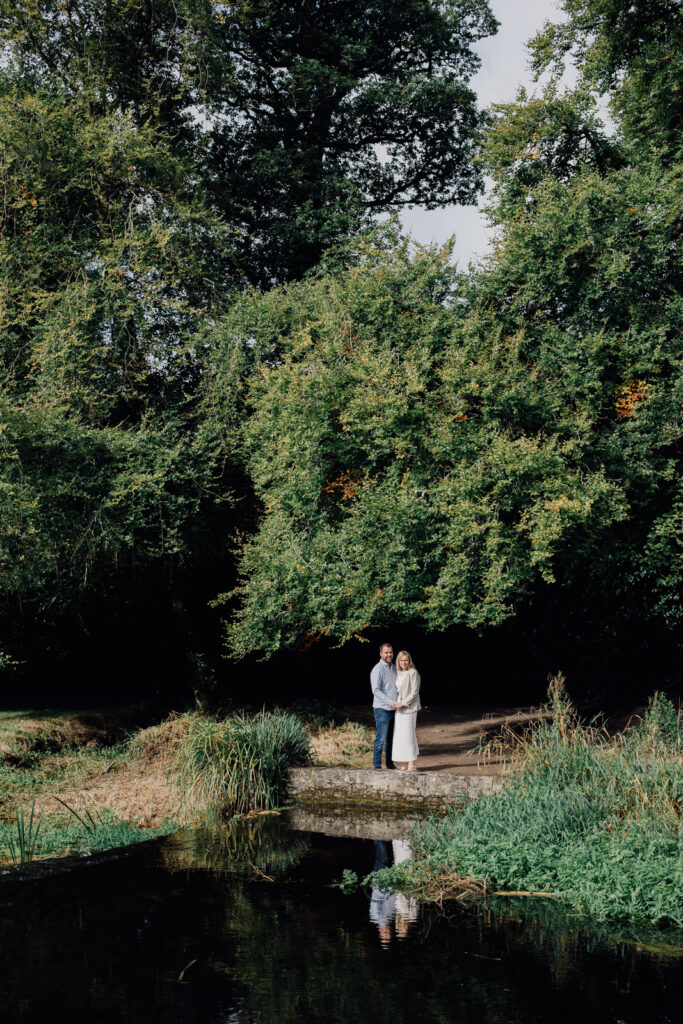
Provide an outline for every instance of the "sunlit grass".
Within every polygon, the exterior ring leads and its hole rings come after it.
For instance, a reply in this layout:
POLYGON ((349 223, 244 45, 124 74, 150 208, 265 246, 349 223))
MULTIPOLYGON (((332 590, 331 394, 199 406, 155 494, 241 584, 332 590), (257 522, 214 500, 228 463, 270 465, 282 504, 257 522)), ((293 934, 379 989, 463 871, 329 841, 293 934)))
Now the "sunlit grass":
POLYGON ((0 821, 0 863, 22 866, 32 861, 53 857, 96 852, 126 846, 170 833, 178 827, 176 822, 167 820, 158 828, 143 828, 133 822, 120 820, 112 811, 105 808, 81 808, 77 815, 70 814, 65 808, 62 813, 42 814, 38 822, 33 810, 29 813, 19 806, 15 820, 0 821))
POLYGON ((374 730, 358 722, 348 721, 338 725, 331 725, 320 728, 313 733, 312 746, 315 763, 322 766, 360 768, 369 766, 374 740, 374 730))

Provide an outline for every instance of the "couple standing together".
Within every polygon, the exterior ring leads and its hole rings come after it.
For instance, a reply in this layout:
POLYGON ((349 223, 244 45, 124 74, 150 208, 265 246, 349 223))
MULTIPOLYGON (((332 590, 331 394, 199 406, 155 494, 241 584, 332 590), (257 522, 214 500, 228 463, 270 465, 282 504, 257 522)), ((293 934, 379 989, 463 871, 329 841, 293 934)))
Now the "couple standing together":
POLYGON ((400 651, 394 666, 393 646, 388 643, 382 643, 379 651, 380 659, 373 669, 370 677, 373 696, 373 708, 376 725, 376 736, 373 753, 373 769, 381 770, 382 749, 384 748, 386 768, 391 769, 416 771, 415 762, 419 753, 416 733, 417 712, 421 707, 419 695, 420 687, 420 677, 408 651, 400 651))

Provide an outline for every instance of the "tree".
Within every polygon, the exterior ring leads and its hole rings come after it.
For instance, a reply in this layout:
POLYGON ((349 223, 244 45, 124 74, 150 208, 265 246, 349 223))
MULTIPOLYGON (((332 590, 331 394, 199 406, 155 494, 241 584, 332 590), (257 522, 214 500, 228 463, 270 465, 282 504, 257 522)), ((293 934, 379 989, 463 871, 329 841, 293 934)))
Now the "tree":
POLYGON ((9 385, 21 396, 30 392, 96 424, 137 421, 147 403, 163 402, 162 392, 181 388, 195 371, 192 343, 202 317, 216 304, 217 274, 231 235, 198 198, 191 167, 174 153, 168 139, 152 125, 137 126, 131 117, 114 112, 93 116, 86 101, 22 92, 6 80, 0 84, 0 165, 5 197, 0 245, 3 305, 0 311, 1 356, 9 385))
POLYGON ((67 616, 78 617, 85 628, 98 602, 109 603, 108 616, 126 606, 145 607, 153 580, 161 604, 168 604, 171 574, 197 545, 197 517, 230 495, 219 468, 223 455, 205 431, 200 434, 192 406, 202 368, 195 334, 212 300, 213 276, 227 233, 196 196, 191 175, 159 129, 117 112, 94 113, 87 102, 50 94, 26 94, 5 78, 0 85, 0 168, 4 189, 0 261, 0 582, 5 639, 14 634, 21 648, 22 629, 32 636, 67 616), (133 598, 130 578, 138 577, 133 598))
POLYGON ((672 160, 680 159, 682 130, 680 87, 682 75, 683 14, 677 0, 562 0, 561 7, 567 17, 563 23, 547 23, 530 43, 534 66, 539 72, 551 66, 560 71, 567 59, 572 59, 580 71, 582 87, 609 95, 611 108, 628 145, 645 158, 672 160))
POLYGON ((0 2, 0 26, 8 45, 14 71, 32 89, 42 80, 70 95, 84 96, 99 110, 117 110, 143 124, 151 117, 173 136, 177 150, 191 157, 213 206, 235 233, 232 248, 242 275, 253 284, 264 285, 299 277, 317 263, 325 249, 340 242, 377 214, 416 202, 432 208, 446 202, 473 203, 482 185, 481 173, 472 160, 482 120, 468 82, 480 63, 471 46, 497 27, 486 0, 411 0, 400 5, 383 0, 292 0, 284 4, 266 0, 217 4, 205 0, 153 3, 143 0, 96 3, 89 0, 59 3, 0 2))
POLYGON ((492 196, 494 201, 488 204, 487 213, 494 223, 505 225, 534 201, 534 188, 543 180, 549 178, 568 185, 578 174, 596 172, 601 175, 624 166, 626 159, 621 146, 613 139, 609 138, 597 113, 595 100, 590 94, 580 91, 559 93, 555 83, 551 82, 540 97, 529 97, 523 88, 514 102, 492 105, 491 123, 485 137, 480 158, 494 182, 492 196))
POLYGON ((235 312, 225 343, 255 353, 256 367, 244 377, 232 361, 233 381, 241 378, 250 415, 243 429, 246 464, 262 509, 257 532, 245 540, 228 638, 235 655, 261 650, 269 653, 323 636, 342 641, 373 627, 411 621, 440 630, 459 623, 481 629, 501 623, 529 602, 553 606, 569 627, 605 640, 608 631, 636 631, 645 619, 666 633, 683 617, 683 554, 675 527, 681 501, 678 441, 683 375, 679 270, 672 247, 679 227, 670 210, 680 182, 677 174, 619 171, 602 177, 592 171, 563 184, 548 178, 535 187, 533 210, 513 219, 486 271, 467 282, 449 268, 447 252, 420 251, 412 258, 404 240, 365 249, 357 266, 246 301, 235 312))
POLYGON ((468 80, 480 64, 471 47, 478 39, 495 31, 496 23, 485 0, 412 1, 398 5, 384 0, 299 0, 285 4, 260 1, 226 5, 208 21, 207 93, 214 119, 207 158, 207 174, 214 200, 230 222, 242 226, 242 263, 251 282, 264 285, 299 277, 318 262, 324 250, 353 233, 374 215, 417 202, 431 209, 448 202, 473 203, 483 181, 473 161, 481 120, 468 80))
POLYGON ((467 81, 479 63, 470 46, 496 26, 485 0, 413 1, 407 5, 316 2, 215 4, 210 0, 0 1, 3 64, 0 73, 0 162, 4 199, 0 245, 0 585, 3 619, 11 634, 58 627, 70 617, 88 629, 99 616, 139 618, 151 608, 183 603, 177 579, 220 565, 227 573, 237 508, 246 527, 254 516, 251 490, 231 446, 240 412, 239 393, 211 407, 215 328, 247 281, 268 282, 304 275, 330 243, 338 243, 377 212, 407 202, 474 198, 482 175, 470 162, 481 119, 467 81))

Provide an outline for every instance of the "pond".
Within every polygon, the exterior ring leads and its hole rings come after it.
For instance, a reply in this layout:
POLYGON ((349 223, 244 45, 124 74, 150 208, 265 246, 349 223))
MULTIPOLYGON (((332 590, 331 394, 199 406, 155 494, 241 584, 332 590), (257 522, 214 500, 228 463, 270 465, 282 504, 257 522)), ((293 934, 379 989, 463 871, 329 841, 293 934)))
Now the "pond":
POLYGON ((303 808, 277 816, 246 819, 217 830, 181 834, 128 849, 120 855, 43 877, 7 875, 0 880, 0 929, 3 955, 0 1002, 12 1023, 56 1021, 143 1024, 282 1024, 311 1022, 337 1024, 510 1024, 569 1020, 605 1024, 669 1024, 680 1019, 681 958, 665 948, 650 950, 630 935, 620 936, 567 916, 545 900, 520 908, 520 901, 469 909, 422 906, 413 899, 360 889, 348 895, 331 886, 347 867, 363 876, 377 866, 410 855, 404 838, 411 821, 396 816, 370 817, 350 809, 332 814, 303 808))

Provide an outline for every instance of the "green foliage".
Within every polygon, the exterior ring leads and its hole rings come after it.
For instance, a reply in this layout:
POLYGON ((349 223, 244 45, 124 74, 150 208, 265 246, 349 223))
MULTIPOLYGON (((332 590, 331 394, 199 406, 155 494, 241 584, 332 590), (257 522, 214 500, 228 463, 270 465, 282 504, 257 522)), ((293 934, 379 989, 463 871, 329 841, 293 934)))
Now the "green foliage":
POLYGON ((238 273, 261 285, 299 276, 317 262, 325 248, 348 236, 375 213, 412 203, 472 202, 481 187, 481 174, 471 161, 482 120, 468 82, 480 63, 471 46, 498 27, 485 0, 410 0, 400 5, 378 0, 369 7, 365 0, 322 0, 313 7, 303 0, 217 4, 202 0, 152 3, 142 0, 103 5, 91 0, 74 0, 66 15, 49 2, 0 2, 0 23, 12 73, 33 92, 42 80, 71 97, 80 96, 98 110, 129 116, 141 127, 151 120, 176 140, 177 149, 191 161, 190 181, 209 196, 212 206, 234 230, 233 244, 222 263, 226 278, 231 274, 230 257, 234 253, 238 273), (388 159, 377 156, 381 145, 388 159))
POLYGON ((29 623, 65 613, 80 614, 95 598, 118 593, 111 573, 153 575, 159 565, 177 564, 193 545, 196 517, 205 509, 228 498, 216 467, 216 439, 197 432, 191 402, 199 373, 194 335, 211 301, 227 233, 197 198, 189 165, 173 151, 173 142, 148 120, 140 126, 130 114, 98 110, 88 99, 56 95, 47 89, 30 93, 12 81, 5 69, 0 84, 0 167, 5 193, 0 252, 0 589, 5 616, 24 601, 29 623))
POLYGON ((190 806, 200 811, 209 819, 257 810, 270 810, 282 805, 286 797, 287 775, 290 768, 310 762, 310 736, 299 716, 280 711, 270 712, 263 711, 255 715, 236 713, 222 720, 191 715, 188 729, 180 741, 176 756, 178 783, 190 806))
POLYGON ((618 113, 623 125, 645 101, 624 91, 647 46, 668 45, 678 17, 667 2, 657 8, 669 34, 642 27, 643 5, 634 4, 622 23, 619 4, 567 0, 570 21, 535 43, 538 61, 574 49, 585 73, 579 91, 561 96, 552 82, 544 94, 497 107, 479 159, 496 183, 490 215, 499 228, 494 251, 481 267, 463 278, 450 267, 448 253, 408 246, 390 227, 333 255, 304 283, 240 301, 214 334, 218 355, 209 393, 230 395, 246 422, 234 435, 262 508, 256 531, 242 543, 240 584, 222 599, 232 603, 227 642, 235 655, 363 635, 366 629, 412 619, 436 630, 460 623, 479 629, 497 625, 526 605, 547 610, 576 634, 617 639, 646 622, 656 633, 673 635, 683 616, 683 553, 679 531, 683 475, 679 447, 683 370, 680 238, 681 171, 666 146, 638 148, 625 127, 622 139, 607 138, 587 89, 592 83, 611 88, 621 74, 618 113), (627 34, 618 56, 615 27, 627 34))
POLYGON ((579 68, 584 87, 610 94, 611 106, 630 148, 648 158, 678 159, 680 155, 682 121, 680 96, 683 26, 680 4, 673 0, 637 0, 627 3, 622 0, 562 0, 560 6, 567 17, 562 23, 547 22, 531 43, 534 67, 539 72, 551 66, 560 72, 569 56, 579 68))
POLYGON ((341 880, 337 883, 332 883, 331 887, 336 888, 346 894, 350 894, 355 892, 360 884, 358 876, 356 872, 348 868, 343 870, 341 880))
POLYGON ((283 4, 260 0, 221 6, 202 21, 207 98, 211 110, 221 113, 209 135, 209 192, 229 221, 240 226, 239 259, 250 281, 263 286, 300 276, 318 262, 325 249, 349 236, 376 214, 418 202, 433 208, 445 202, 472 203, 481 186, 480 171, 471 163, 482 120, 468 82, 480 62, 470 47, 497 27, 486 0, 408 0, 399 6, 386 0, 322 0, 313 7, 300 1, 283 4))
POLYGON ((254 295, 240 303, 223 329, 225 388, 233 394, 236 377, 247 414, 242 441, 247 468, 263 510, 256 534, 246 540, 241 555, 242 583, 229 597, 240 602, 227 633, 234 654, 303 644, 323 635, 344 640, 371 627, 412 619, 440 629, 459 622, 479 628, 502 621, 549 586, 561 591, 580 613, 611 601, 624 619, 641 618, 644 600, 651 618, 669 628, 679 621, 683 555, 674 528, 681 476, 676 446, 683 374, 676 244, 680 190, 678 172, 623 170, 603 176, 589 170, 564 183, 546 176, 534 188, 534 207, 509 219, 494 256, 474 280, 462 279, 448 263, 448 251, 409 249, 405 241, 390 236, 359 246, 345 267, 262 297, 254 295))
POLYGON ((618 639, 637 626, 672 637, 683 619, 680 430, 683 378, 677 80, 681 13, 671 1, 564 0, 565 23, 546 27, 533 44, 538 70, 573 56, 582 71, 578 91, 562 96, 556 88, 495 107, 486 139, 468 82, 478 63, 471 46, 496 27, 485 0, 355 3, 285 4, 127 1, 114 5, 77 0, 65 11, 47 2, 0 3, 5 59, 0 77, 0 165, 5 191, 0 259, 0 583, 3 619, 19 634, 29 621, 45 631, 124 609, 130 620, 172 606, 188 632, 185 589, 202 612, 224 578, 229 647, 234 656, 362 636, 372 627, 410 620, 434 629, 497 626, 524 607, 551 611, 572 635, 618 639), (347 240, 381 210, 473 199, 484 172, 493 175, 497 241, 491 258, 465 277, 451 267, 449 250, 410 247, 391 224, 347 240), (607 138, 590 93, 608 89, 618 134, 607 138), (296 279, 266 293, 243 288, 296 279))
POLYGON ((492 109, 492 124, 484 140, 481 159, 495 183, 493 194, 496 202, 488 206, 488 213, 494 223, 505 224, 521 213, 529 213, 529 206, 534 203, 534 188, 548 176, 567 185, 579 174, 594 172, 602 175, 623 165, 624 157, 617 143, 608 137, 596 113, 594 100, 589 94, 581 92, 558 94, 555 84, 551 83, 541 97, 528 97, 525 90, 521 89, 514 103, 495 104, 492 109))
POLYGON ((318 3, 314 20, 306 3, 217 5, 199 0, 55 4, 0 1, 0 29, 4 57, 0 80, 0 170, 4 199, 0 245, 0 610, 8 637, 2 664, 12 665, 23 641, 42 649, 66 643, 64 625, 89 633, 122 615, 121 634, 130 622, 157 615, 167 630, 171 606, 189 633, 188 603, 205 609, 210 571, 230 573, 237 501, 243 529, 250 527, 254 502, 234 445, 241 410, 239 392, 212 403, 216 326, 247 280, 270 283, 299 276, 376 213, 412 202, 474 201, 482 175, 471 160, 482 120, 467 82, 479 64, 471 45, 497 27, 485 0, 414 1, 400 9, 380 1, 368 17, 367 4, 318 3))
POLYGON ((191 167, 174 151, 172 141, 151 123, 138 126, 130 115, 114 112, 92 114, 88 101, 20 90, 6 75, 0 83, 0 169, 5 191, 0 260, 3 383, 21 400, 69 413, 90 424, 103 426, 124 421, 137 424, 163 385, 182 398, 184 384, 191 381, 193 358, 188 346, 212 297, 219 250, 230 241, 220 223, 197 198, 191 167))
POLYGON ((380 877, 384 884, 415 884, 416 880, 436 891, 447 876, 486 879, 489 889, 551 893, 559 900, 601 920, 622 918, 683 925, 683 791, 681 787, 681 716, 661 694, 655 695, 640 725, 612 739, 599 727, 580 724, 563 694, 555 692, 547 720, 541 720, 517 745, 520 764, 516 763, 504 791, 416 829, 411 842, 418 858, 412 881, 399 869, 380 877))

